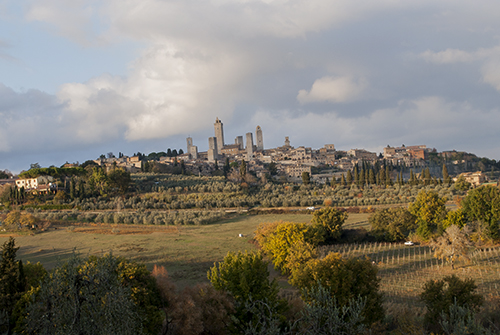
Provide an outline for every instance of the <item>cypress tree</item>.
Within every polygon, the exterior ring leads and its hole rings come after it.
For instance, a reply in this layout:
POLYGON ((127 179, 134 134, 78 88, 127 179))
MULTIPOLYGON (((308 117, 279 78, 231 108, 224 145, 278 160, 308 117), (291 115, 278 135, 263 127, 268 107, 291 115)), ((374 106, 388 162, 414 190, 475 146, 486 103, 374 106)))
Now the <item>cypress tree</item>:
POLYGON ((9 316, 10 324, 7 329, 0 329, 1 332, 10 333, 15 320, 11 319, 12 314, 14 307, 22 292, 25 290, 26 282, 22 268, 22 263, 16 261, 16 254, 19 247, 15 248, 15 240, 11 237, 3 244, 1 252, 0 271, 0 311, 5 310, 9 316))
POLYGON ((374 172, 373 168, 370 168, 369 171, 369 176, 368 180, 369 184, 376 184, 376 181, 374 172))
POLYGON ((347 185, 351 185, 353 181, 353 177, 351 171, 349 170, 348 169, 346 181, 347 185))
POLYGON ((448 172, 447 168, 445 164, 443 164, 442 172, 443 176, 443 182, 448 185, 450 185, 451 181, 451 179, 448 173, 448 172))
POLYGON ((385 171, 385 184, 387 185, 391 185, 393 184, 392 181, 390 173, 390 170, 388 166, 385 171))
POLYGON ((359 174, 359 184, 362 188, 365 184, 365 171, 362 169, 359 174))
POLYGON ((380 185, 385 185, 386 183, 386 177, 385 168, 383 167, 380 169, 379 176, 380 185))
POLYGON ((335 187, 337 183, 335 176, 335 175, 332 176, 331 185, 330 183, 331 187, 335 187))
POLYGON ((424 180, 424 184, 426 185, 430 185, 430 184, 432 180, 431 181, 431 176, 429 168, 425 168, 423 174, 424 180))

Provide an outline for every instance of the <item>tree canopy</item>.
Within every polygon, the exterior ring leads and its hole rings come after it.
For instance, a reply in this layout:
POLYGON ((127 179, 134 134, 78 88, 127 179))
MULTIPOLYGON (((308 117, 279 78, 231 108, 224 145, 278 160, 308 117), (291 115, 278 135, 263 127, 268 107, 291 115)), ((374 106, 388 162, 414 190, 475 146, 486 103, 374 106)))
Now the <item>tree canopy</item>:
POLYGON ((160 309, 161 305, 159 294, 156 290, 154 278, 150 276, 145 266, 138 265, 113 256, 109 255, 102 257, 91 257, 86 260, 74 255, 69 261, 57 267, 42 281, 39 290, 31 292, 32 296, 31 302, 26 309, 26 333, 31 334, 45 334, 49 333, 64 334, 157 334, 161 326, 163 317, 160 309))
POLYGON ((430 238, 433 233, 436 233, 447 213, 445 205, 446 203, 446 198, 438 196, 438 192, 422 190, 417 196, 415 202, 411 203, 409 207, 410 213, 414 215, 418 226, 417 233, 420 237, 426 239, 430 238))
POLYGON ((311 259, 295 272, 291 279, 291 283, 301 289, 310 289, 321 285, 329 290, 340 306, 346 306, 354 299, 361 297, 366 299, 366 305, 363 311, 363 315, 366 323, 370 324, 382 319, 384 315, 384 311, 382 305, 382 296, 379 292, 379 284, 380 280, 377 277, 377 267, 371 263, 368 259, 344 258, 338 253, 331 253, 322 259, 311 259))
POLYGON ((416 219, 414 215, 410 213, 410 211, 402 207, 395 207, 393 208, 389 208, 379 209, 369 217, 369 222, 371 226, 371 232, 378 240, 392 242, 402 241, 406 239, 410 232, 414 231, 417 227, 416 219))
POLYGON ((500 238, 499 228, 500 214, 500 191, 497 187, 491 186, 482 186, 469 191, 467 195, 463 200, 461 204, 466 216, 469 221, 479 221, 485 229, 488 236, 494 239, 500 238))

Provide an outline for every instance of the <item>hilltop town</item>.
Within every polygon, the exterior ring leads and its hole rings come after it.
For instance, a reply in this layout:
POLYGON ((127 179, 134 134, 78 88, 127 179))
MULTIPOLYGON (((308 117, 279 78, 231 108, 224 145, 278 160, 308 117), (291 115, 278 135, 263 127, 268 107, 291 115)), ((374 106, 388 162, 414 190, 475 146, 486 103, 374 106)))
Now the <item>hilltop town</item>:
MULTIPOLYGON (((259 178, 269 174, 278 176, 289 181, 300 181, 304 171, 308 173, 314 182, 324 183, 335 178, 340 180, 342 174, 356 167, 382 165, 390 165, 394 174, 401 172, 402 178, 410 179, 410 170, 418 174, 426 167, 430 168, 432 174, 441 177, 442 165, 446 165, 450 174, 457 175, 463 172, 469 183, 477 185, 487 180, 488 176, 485 172, 497 169, 495 161, 477 157, 473 154, 454 150, 440 152, 425 145, 393 146, 387 145, 380 154, 363 149, 337 150, 334 144, 326 144, 321 148, 317 149, 301 146, 293 147, 289 136, 285 137, 283 145, 276 148, 265 148, 263 130, 260 126, 256 127, 255 136, 250 132, 242 136, 237 136, 232 144, 225 143, 223 122, 217 117, 214 124, 214 136, 208 139, 208 151, 199 151, 192 138, 188 136, 186 152, 180 149, 178 154, 158 153, 152 157, 136 154, 130 157, 123 155, 117 158, 110 154, 106 157, 103 155, 94 161, 99 165, 110 167, 121 167, 132 173, 143 171, 153 171, 164 172, 182 162, 184 171, 197 175, 211 175, 225 164, 244 160, 247 164, 247 170, 259 178), (271 163, 271 171, 268 170, 271 163)), ((499 176, 490 173, 490 180, 499 176)), ((66 166, 77 166, 72 163, 66 166)))
MULTIPOLYGON (((205 285, 201 292, 212 292, 207 298, 224 297, 224 288, 218 286, 217 271, 228 264, 253 264, 235 269, 235 285, 257 279, 270 284, 269 264, 263 257, 271 259, 283 285, 273 284, 273 292, 285 295, 320 283, 319 278, 336 285, 338 278, 363 278, 363 282, 342 287, 342 292, 362 297, 365 291, 377 298, 367 317, 366 329, 395 330, 404 327, 391 321, 412 317, 411 322, 422 330, 434 327, 437 321, 428 320, 426 293, 434 301, 435 291, 431 285, 451 279, 450 285, 467 285, 448 275, 457 273, 474 279, 468 293, 476 291, 477 300, 488 299, 480 318, 498 329, 498 309, 495 304, 500 282, 498 257, 500 192, 498 185, 499 166, 496 161, 459 151, 439 152, 424 145, 387 147, 379 154, 362 149, 338 150, 330 143, 319 149, 292 146, 288 136, 283 146, 268 149, 264 144, 264 129, 257 125, 255 133, 237 136, 234 144, 225 144, 222 120, 215 119, 214 136, 208 139, 208 150, 202 153, 188 136, 186 150, 169 149, 165 152, 115 156, 111 153, 83 163, 44 168, 37 164, 15 177, 0 170, 0 239, 15 235, 27 267, 9 266, 13 284, 26 273, 26 282, 39 283, 40 292, 49 287, 51 292, 36 297, 54 296, 53 283, 60 283, 60 296, 67 296, 67 283, 53 278, 52 273, 61 273, 54 259, 62 257, 79 271, 73 271, 80 278, 80 269, 95 269, 92 262, 122 264, 125 257, 135 263, 122 267, 129 278, 149 278, 153 289, 156 282, 164 291, 153 291, 140 296, 166 297, 145 309, 159 312, 143 323, 152 325, 149 334, 159 334, 167 319, 182 330, 186 316, 199 315, 188 309, 179 314, 171 307, 184 309, 185 290, 174 291, 174 285, 205 285), (91 255, 86 261, 68 257, 74 249, 91 255), (35 275, 55 267, 44 282, 35 275), (474 263, 461 264, 463 256, 474 263)), ((29 312, 7 312, 22 325, 40 320, 29 312)), ((3 243, 4 254, 15 254, 14 238, 3 243)), ((20 299, 33 302, 25 286, 17 285, 20 299)), ((229 307, 225 314, 237 323, 242 318, 229 307)), ((197 298, 199 308, 213 308, 213 303, 197 298)), ((287 322, 299 320, 300 308, 295 315, 279 317, 287 322)), ((226 329, 230 321, 223 319, 216 329, 226 329)), ((449 310, 455 296, 451 297, 441 310, 449 310)), ((8 329, 8 322, 3 321, 0 330, 8 329)), ((252 314, 269 310, 252 308, 252 314)), ((319 332, 302 331, 290 334, 306 334, 319 332)), ((330 307, 336 301, 328 294, 330 307)), ((103 269, 102 273, 120 273, 103 269)), ((336 286, 326 286, 333 293, 336 286)), ((55 311, 67 309, 58 306, 55 311)))
MULTIPOLYGON (((442 167, 446 166, 448 172, 456 178, 461 174, 472 186, 477 186, 485 182, 498 180, 500 168, 495 160, 478 157, 474 154, 456 150, 440 152, 425 145, 393 146, 387 145, 380 154, 362 149, 337 150, 334 144, 326 144, 321 148, 317 149, 301 146, 295 147, 291 145, 290 137, 286 136, 283 145, 275 148, 266 148, 264 144, 264 130, 258 125, 255 131, 255 143, 253 133, 249 132, 242 136, 237 136, 231 144, 225 142, 223 122, 217 117, 214 124, 214 136, 208 139, 208 151, 198 151, 198 146, 193 143, 192 136, 186 139, 186 152, 182 149, 147 154, 135 153, 130 157, 119 152, 118 158, 111 152, 94 160, 83 163, 66 163, 61 167, 70 168, 81 166, 96 165, 103 167, 108 171, 115 168, 120 168, 130 173, 148 172, 189 174, 201 176, 226 175, 231 167, 236 167, 240 162, 245 161, 247 171, 258 179, 269 178, 284 182, 300 182, 305 173, 311 182, 322 184, 338 181, 347 176, 348 171, 364 172, 368 181, 368 170, 372 170, 377 174, 381 169, 388 170, 387 178, 393 180, 410 180, 412 173, 418 176, 426 170, 435 178, 443 178, 442 167)), ((38 189, 45 192, 50 190, 50 180, 42 180, 38 182, 16 178, 10 174, 3 173, 0 177, 0 184, 16 183, 18 188, 31 189, 38 189)))

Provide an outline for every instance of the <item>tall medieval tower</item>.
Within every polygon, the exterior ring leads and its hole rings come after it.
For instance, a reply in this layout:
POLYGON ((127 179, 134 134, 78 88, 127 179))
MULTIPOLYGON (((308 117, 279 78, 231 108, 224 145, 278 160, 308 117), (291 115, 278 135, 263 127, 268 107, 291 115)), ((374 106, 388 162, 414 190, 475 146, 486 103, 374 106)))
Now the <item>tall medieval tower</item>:
POLYGON ((263 139, 263 135, 262 130, 260 126, 257 126, 256 129, 256 142, 257 150, 260 151, 264 150, 263 139))
POLYGON ((221 153, 225 142, 224 143, 223 125, 221 121, 220 121, 217 116, 214 126, 215 136, 217 140, 217 147, 218 153, 221 153))
POLYGON ((253 157, 253 134, 251 133, 247 133, 246 136, 246 142, 247 160, 250 161, 251 161, 253 157))

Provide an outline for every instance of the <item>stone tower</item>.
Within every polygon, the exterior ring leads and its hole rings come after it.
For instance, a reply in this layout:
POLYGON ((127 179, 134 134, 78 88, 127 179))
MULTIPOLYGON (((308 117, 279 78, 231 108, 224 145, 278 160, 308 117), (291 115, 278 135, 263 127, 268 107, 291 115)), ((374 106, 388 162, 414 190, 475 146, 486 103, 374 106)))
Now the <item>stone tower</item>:
POLYGON ((246 146, 247 156, 247 160, 252 160, 253 156, 253 134, 251 133, 246 133, 246 146))
POLYGON ((238 145, 240 150, 243 150, 244 148, 243 136, 237 136, 235 139, 235 144, 238 145))
POLYGON ((290 141, 288 136, 286 137, 285 138, 285 145, 286 147, 290 147, 290 141))
POLYGON ((197 146, 195 146, 193 145, 193 141, 191 137, 189 137, 186 139, 187 143, 187 153, 189 153, 190 154, 192 159, 197 159, 198 157, 198 151, 197 146))
POLYGON ((223 124, 217 117, 215 122, 214 125, 215 136, 217 139, 217 149, 220 154, 224 145, 224 141, 223 124))
POLYGON ((209 148, 207 154, 209 163, 210 162, 215 162, 215 160, 218 160, 218 141, 216 137, 211 137, 207 140, 209 140, 209 148))
POLYGON ((256 142, 257 150, 260 151, 264 150, 263 139, 263 135, 262 130, 260 126, 257 126, 256 129, 256 142))

